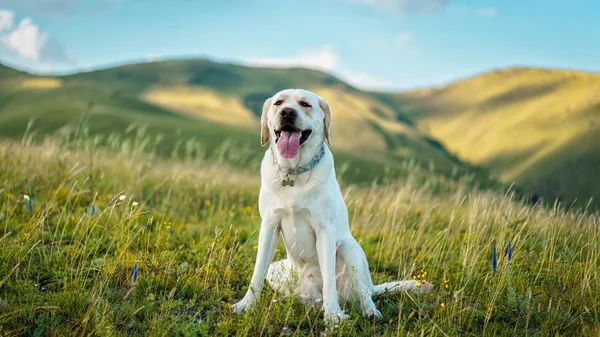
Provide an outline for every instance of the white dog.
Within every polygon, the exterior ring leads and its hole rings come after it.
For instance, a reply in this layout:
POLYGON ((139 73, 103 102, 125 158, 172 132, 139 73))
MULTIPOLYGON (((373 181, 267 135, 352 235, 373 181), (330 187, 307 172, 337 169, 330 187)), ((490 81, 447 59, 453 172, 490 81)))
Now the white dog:
POLYGON ((341 308, 339 303, 348 301, 358 305, 365 317, 381 316, 372 299, 372 295, 407 290, 429 290, 433 287, 429 283, 419 287, 416 280, 397 281, 373 286, 365 253, 350 232, 347 209, 336 178, 333 157, 327 145, 331 146, 330 127, 332 118, 328 103, 314 92, 298 89, 288 89, 279 92, 264 102, 261 120, 261 145, 270 144, 261 164, 261 186, 258 206, 262 221, 259 233, 257 257, 249 287, 243 299, 232 306, 234 312, 241 313, 251 308, 260 294, 266 278, 272 288, 285 295, 294 295, 306 304, 322 305, 326 322, 333 322, 348 318, 341 308), (284 240, 288 258, 271 264, 280 233, 284 240))

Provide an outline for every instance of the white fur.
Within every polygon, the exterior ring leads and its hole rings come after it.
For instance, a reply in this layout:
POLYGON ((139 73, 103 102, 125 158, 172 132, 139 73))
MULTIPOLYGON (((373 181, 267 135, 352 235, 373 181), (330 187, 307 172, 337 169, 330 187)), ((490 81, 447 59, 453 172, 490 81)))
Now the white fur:
MULTIPOLYGON (((330 322, 348 318, 340 306, 340 302, 350 301, 358 305, 365 317, 381 316, 372 299, 373 295, 389 292, 418 289, 415 280, 392 282, 374 286, 370 275, 368 263, 364 252, 350 232, 346 205, 336 178, 332 153, 326 145, 325 155, 319 164, 310 171, 292 177, 295 181, 293 187, 281 185, 281 181, 285 176, 273 162, 273 154, 282 167, 296 167, 307 164, 319 151, 324 142, 330 143, 329 127, 331 116, 328 103, 313 92, 299 89, 287 89, 276 94, 265 102, 262 119, 262 144, 270 143, 261 164, 261 185, 259 199, 259 210, 262 221, 259 233, 258 252, 249 288, 241 301, 233 305, 234 312, 240 313, 252 307, 260 294, 266 278, 272 288, 284 295, 295 296, 304 303, 323 306, 325 320, 330 322), (312 133, 306 142, 300 146, 299 155, 289 160, 279 154, 275 142, 275 131, 279 125, 278 111, 284 107, 291 107, 298 111, 297 127, 303 130, 311 129, 312 133), (271 263, 280 232, 285 244, 287 259, 271 263), (300 100, 307 102, 313 107, 307 108, 299 105, 300 100), (273 105, 281 99, 282 105, 273 105)), ((430 290, 428 285, 419 290, 430 290)))

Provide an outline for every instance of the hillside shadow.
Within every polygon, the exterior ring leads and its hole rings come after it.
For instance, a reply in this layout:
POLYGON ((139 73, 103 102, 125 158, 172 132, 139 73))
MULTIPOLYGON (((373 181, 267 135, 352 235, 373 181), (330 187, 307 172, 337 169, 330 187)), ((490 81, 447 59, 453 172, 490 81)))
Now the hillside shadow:
POLYGON ((503 151, 497 154, 490 159, 483 163, 484 166, 492 168, 496 171, 502 172, 513 168, 520 163, 531 157, 533 155, 540 150, 540 145, 536 146, 531 146, 527 148, 517 150, 513 150, 503 151))
POLYGON ((563 84, 554 82, 556 83, 533 85, 534 86, 518 87, 510 90, 502 94, 493 97, 487 100, 483 104, 483 106, 488 109, 492 109, 501 108, 507 105, 521 103, 529 99, 534 99, 538 96, 543 96, 551 93, 559 88, 563 84))
MULTIPOLYGON (((404 105, 411 103, 408 99, 399 98, 396 94, 391 94, 376 92, 367 92, 370 97, 383 103, 394 112, 396 120, 397 120, 407 125, 412 127, 416 127, 416 122, 409 116, 415 115, 419 115, 425 113, 424 111, 409 111, 404 105)), ((378 114, 378 112, 373 110, 374 114, 378 114)))
POLYGON ((262 109, 265 102, 268 98, 272 96, 272 93, 266 92, 257 92, 251 93, 243 96, 242 101, 245 107, 246 107, 251 111, 253 115, 260 119, 262 113, 262 109))
POLYGON ((187 82, 191 85, 198 85, 210 87, 219 90, 225 90, 229 87, 239 85, 244 82, 244 78, 236 69, 228 67, 210 66, 202 67, 194 66, 190 66, 188 72, 190 76, 187 82))
POLYGON ((599 196, 600 198, 600 127, 595 127, 573 139, 568 143, 557 149, 551 154, 538 161, 524 172, 525 177, 537 178, 546 183, 542 186, 537 186, 537 189, 550 195, 559 197, 569 204, 575 199, 579 200, 578 204, 583 205, 590 197, 594 197, 594 208, 600 208, 599 196))
MULTIPOLYGON (((504 151, 494 156, 481 165, 487 168, 492 169, 496 172, 504 172, 512 169, 520 163, 524 161, 535 153, 540 150, 540 146, 533 146, 524 149, 509 151, 504 151)), ((543 199, 542 195, 537 191, 528 186, 519 177, 511 181, 505 182, 509 184, 515 184, 511 189, 517 198, 517 199, 534 204, 543 199)), ((498 175, 496 173, 492 175, 498 175)))
MULTIPOLYGON (((575 208, 585 207, 592 197, 591 210, 600 210, 600 203, 598 199, 600 195, 600 152, 600 128, 596 127, 577 137, 536 161, 527 167, 514 179, 518 185, 522 186, 530 192, 530 197, 536 200, 543 199, 545 203, 550 204, 557 201, 569 206, 576 200, 575 208)), ((528 149, 516 152, 505 152, 488 161, 486 167, 493 167, 499 171, 506 169, 523 161, 539 149, 533 147, 528 149)))

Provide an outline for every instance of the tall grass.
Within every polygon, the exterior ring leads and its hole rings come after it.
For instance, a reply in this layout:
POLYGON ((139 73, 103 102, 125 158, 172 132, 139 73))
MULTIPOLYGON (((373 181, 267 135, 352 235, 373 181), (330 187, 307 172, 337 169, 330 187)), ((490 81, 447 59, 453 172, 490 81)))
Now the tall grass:
MULTIPOLYGON (((230 311, 230 304, 240 299, 246 290, 256 254, 259 219, 256 206, 259 183, 258 171, 227 165, 230 155, 249 162, 258 158, 243 158, 244 152, 224 145, 221 160, 210 159, 191 141, 180 145, 186 156, 159 157, 160 137, 147 137, 139 127, 131 137, 113 135, 102 139, 86 134, 85 128, 76 128, 58 137, 36 142, 29 132, 20 141, 0 141, 0 335, 62 336, 67 335, 210 335, 278 335, 305 336, 329 334, 340 335, 565 335, 592 336, 600 333, 600 228, 598 214, 564 209, 561 205, 528 205, 517 201, 511 191, 499 192, 475 189, 470 179, 427 179, 417 167, 406 166, 406 175, 396 181, 364 186, 342 182, 343 193, 349 209, 352 232, 366 251, 375 283, 404 278, 422 278, 437 285, 433 293, 421 295, 402 294, 377 297, 375 303, 384 315, 380 320, 363 319, 354 308, 345 308, 352 316, 333 331, 324 327, 320 308, 306 308, 292 299, 281 298, 267 287, 255 310, 238 317, 230 311), (497 271, 492 270, 492 247, 497 248, 497 271), (509 243, 514 247, 511 261, 503 254, 509 243)), ((281 241, 275 259, 283 258, 286 254, 281 241)))

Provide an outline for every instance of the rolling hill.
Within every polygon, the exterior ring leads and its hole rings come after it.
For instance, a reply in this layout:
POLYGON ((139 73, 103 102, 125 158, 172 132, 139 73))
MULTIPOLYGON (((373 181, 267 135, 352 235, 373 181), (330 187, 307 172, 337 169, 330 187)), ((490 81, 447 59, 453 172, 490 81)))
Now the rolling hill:
POLYGON ((511 68, 491 72, 453 83, 444 87, 390 95, 380 94, 380 99, 395 105, 424 132, 439 140, 461 159, 488 168, 495 176, 508 183, 514 182, 550 200, 559 198, 568 204, 579 198, 578 205, 584 205, 590 197, 600 198, 600 74, 572 71, 523 68, 511 68))
POLYGON ((235 161, 236 151, 251 151, 256 159, 253 163, 246 162, 248 156, 236 156, 245 159, 237 165, 257 165, 264 150, 259 143, 259 122, 262 105, 265 99, 277 91, 288 87, 300 87, 313 90, 330 101, 334 122, 332 126, 333 149, 338 159, 338 168, 351 180, 369 182, 387 174, 402 174, 404 164, 411 161, 425 168, 448 176, 458 172, 473 172, 485 180, 488 173, 458 161, 439 144, 411 125, 397 119, 398 112, 393 107, 323 72, 304 69, 276 69, 247 67, 204 60, 175 60, 153 63, 135 64, 66 76, 35 76, 4 67, 0 69, 0 133, 15 137, 22 135, 29 121, 35 119, 35 130, 41 133, 53 132, 84 118, 88 121, 90 132, 95 134, 126 133, 132 123, 146 126, 145 132, 150 135, 160 135, 163 149, 168 154, 175 147, 192 147, 208 156, 221 156, 224 144, 228 144, 228 161, 235 161))
POLYGON ((417 129, 398 120, 393 106, 388 105, 326 73, 299 68, 283 69, 258 68, 200 60, 179 60, 174 61, 136 64, 110 69, 75 75, 66 80, 81 83, 109 84, 115 93, 132 96, 159 107, 190 117, 217 122, 258 132, 260 115, 264 100, 281 89, 297 87, 315 91, 330 102, 335 125, 332 129, 332 138, 338 140, 333 147, 348 152, 359 153, 382 160, 418 157, 421 162, 430 161, 445 171, 457 163, 440 147, 434 145, 417 129))
POLYGON ((90 121, 90 133, 126 132, 132 123, 146 125, 148 134, 161 136, 163 152, 173 151, 173 147, 183 147, 217 157, 222 156, 224 143, 236 151, 227 151, 227 160, 236 162, 235 152, 241 148, 254 154, 257 162, 238 161, 237 165, 256 165, 263 149, 258 145, 259 120, 262 104, 267 97, 284 88, 299 87, 315 91, 330 102, 334 119, 332 129, 333 149, 338 159, 338 169, 351 180, 370 181, 384 174, 402 174, 402 162, 411 161, 427 169, 446 176, 472 171, 482 185, 493 185, 488 172, 506 184, 513 184, 551 202, 556 199, 569 203, 577 199, 580 206, 591 197, 598 197, 600 164, 600 75, 574 71, 515 68, 494 71, 462 80, 443 87, 398 93, 369 92, 360 90, 327 73, 300 68, 259 68, 195 59, 133 64, 65 76, 45 77, 26 74, 7 67, 0 67, 0 133, 20 137, 31 118, 35 118, 37 130, 50 133, 84 116, 90 121))

